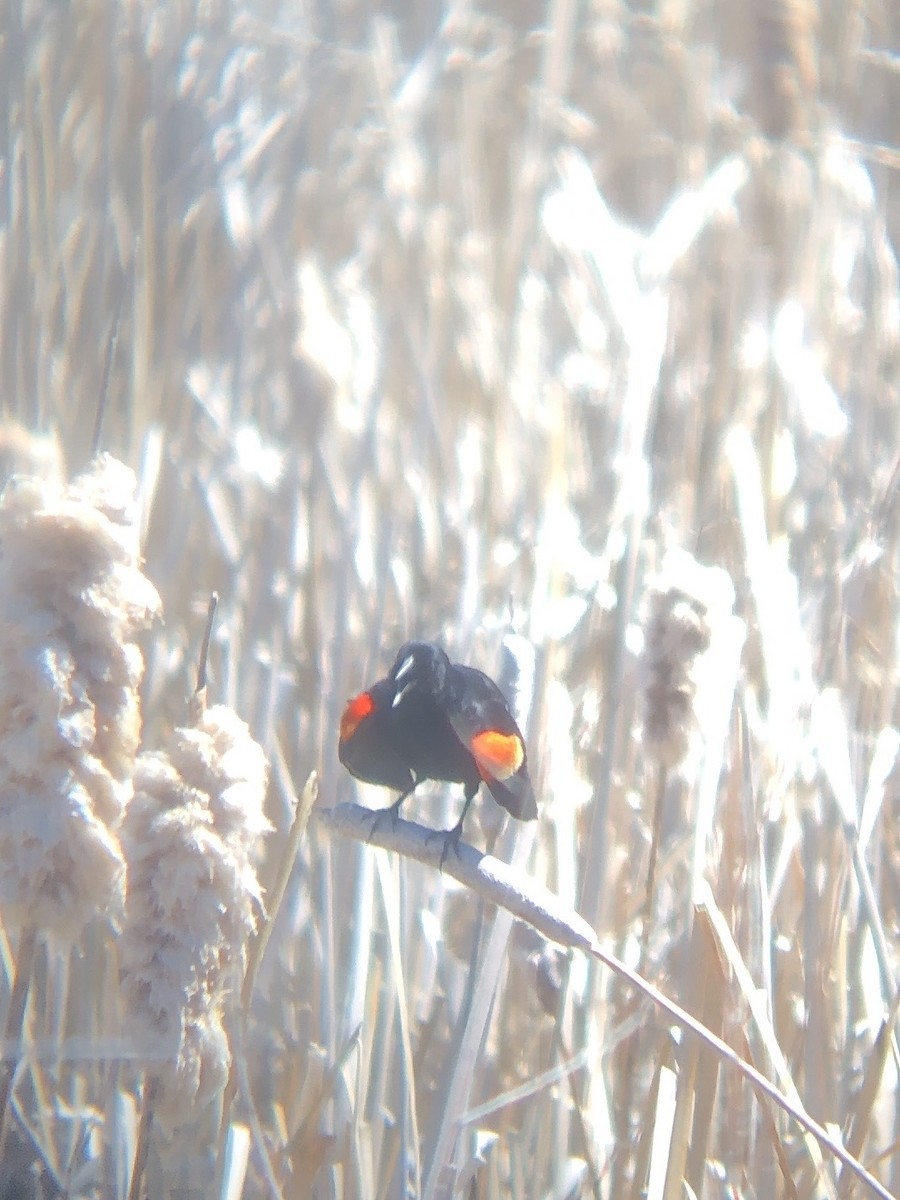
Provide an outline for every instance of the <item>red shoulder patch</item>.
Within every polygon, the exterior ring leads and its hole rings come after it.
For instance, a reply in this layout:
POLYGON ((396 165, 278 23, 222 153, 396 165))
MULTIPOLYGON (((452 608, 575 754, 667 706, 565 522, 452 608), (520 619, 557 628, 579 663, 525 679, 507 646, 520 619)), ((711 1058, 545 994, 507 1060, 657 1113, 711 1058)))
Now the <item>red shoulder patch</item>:
POLYGON ((369 692, 364 692, 349 701, 341 718, 340 727, 340 743, 347 742, 355 733, 361 723, 375 711, 375 704, 369 692))
POLYGON ((471 743, 471 749, 479 771, 483 778, 504 780, 509 778, 521 768, 525 757, 524 747, 520 738, 515 734, 506 734, 496 730, 488 729, 475 734, 471 743))

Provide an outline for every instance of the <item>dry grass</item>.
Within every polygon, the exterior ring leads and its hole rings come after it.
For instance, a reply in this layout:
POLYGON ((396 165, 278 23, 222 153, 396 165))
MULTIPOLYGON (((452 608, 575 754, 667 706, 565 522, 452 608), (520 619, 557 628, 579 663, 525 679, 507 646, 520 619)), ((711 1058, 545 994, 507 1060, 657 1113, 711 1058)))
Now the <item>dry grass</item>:
MULTIPOLYGON (((900 279, 894 247, 900 234, 900 9, 889 3, 692 3, 633 10, 613 1, 436 5, 73 2, 5 7, 0 35, 0 374, 4 407, 2 470, 74 475, 90 461, 98 397, 108 397, 100 444, 138 472, 146 575, 161 593, 166 621, 144 639, 143 748, 159 751, 186 720, 210 591, 222 597, 210 658, 210 696, 245 719, 270 758, 269 836, 259 875, 275 915, 246 987, 233 986, 224 1012, 235 1063, 221 1126, 215 1105, 172 1141, 158 1129, 144 1174, 150 1196, 343 1197, 845 1197, 867 1189, 812 1136, 621 976, 574 950, 568 955, 432 867, 328 832, 325 820, 294 821, 296 795, 316 770, 319 807, 387 801, 340 770, 334 742, 344 699, 384 669, 405 636, 439 637, 453 654, 501 675, 504 636, 534 673, 522 696, 541 816, 537 829, 501 831, 490 803, 465 831, 579 912, 598 940, 721 1038, 848 1148, 889 1193, 900 1194, 897 1022, 900 909, 900 602, 900 279), (713 601, 670 579, 671 550, 730 576, 713 601), (666 595, 688 641, 669 632, 652 597, 666 595)), ((0 947, 12 1104, 0 1196, 126 1197, 142 1105, 139 1054, 123 1010, 114 932, 98 918, 72 947, 37 941, 21 1041, 9 1014, 20 939, 11 925, 0 947)), ((437 826, 454 820, 460 796, 435 788, 410 813, 437 826)))

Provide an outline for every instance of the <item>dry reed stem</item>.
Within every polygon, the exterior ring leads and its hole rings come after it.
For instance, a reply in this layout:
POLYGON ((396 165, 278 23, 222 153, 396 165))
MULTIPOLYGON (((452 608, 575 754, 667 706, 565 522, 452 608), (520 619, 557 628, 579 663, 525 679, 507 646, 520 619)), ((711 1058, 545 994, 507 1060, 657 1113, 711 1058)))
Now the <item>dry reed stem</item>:
MULTIPOLYGON (((521 871, 460 841, 457 853, 449 853, 443 863, 443 873, 472 889, 485 902, 503 907, 514 916, 530 924, 547 938, 561 945, 587 950, 596 945, 595 933, 574 911, 566 906, 552 893, 521 871)), ((377 814, 370 809, 352 804, 342 804, 334 808, 318 810, 318 822, 332 832, 351 837, 376 847, 393 850, 424 865, 440 870, 444 845, 433 829, 399 818, 395 822, 375 820, 377 814)))
MULTIPOLYGON (((295 815, 285 842, 275 881, 269 895, 264 919, 249 947, 247 962, 241 989, 240 1017, 243 1039, 249 1021, 254 987, 258 971, 273 931, 296 861, 297 854, 318 796, 318 780, 314 771, 309 776, 296 806, 295 815)), ((219 1131, 218 1163, 224 1166, 224 1147, 230 1124, 232 1103, 238 1087, 234 1062, 232 1062, 228 1083, 224 1091, 219 1131)))
MULTIPOLYGON (((449 855, 444 864, 444 871, 471 889, 485 901, 500 906, 517 919, 526 921, 549 939, 591 955, 638 990, 680 1026, 695 1035, 721 1059, 739 1071, 757 1091, 780 1107, 875 1195, 890 1200, 890 1193, 833 1137, 805 1111, 799 1099, 790 1099, 709 1029, 615 957, 603 949, 592 930, 582 918, 539 883, 461 842, 455 863, 449 855)), ((373 830, 374 816, 372 810, 346 804, 319 813, 319 821, 332 831, 411 858, 439 869, 442 845, 435 846, 434 831, 398 818, 395 824, 379 822, 373 830)))
POLYGON ((142 1092, 137 1140, 133 1160, 127 1200, 141 1200, 143 1179, 151 1146, 154 1113, 161 1082, 155 1077, 148 1075, 145 1079, 142 1092))
POLYGON ((17 950, 15 975, 3 1030, 3 1057, 0 1063, 0 1161, 3 1161, 9 1122, 9 1104, 13 1079, 19 1062, 26 1007, 39 931, 36 926, 25 926, 21 931, 17 950))

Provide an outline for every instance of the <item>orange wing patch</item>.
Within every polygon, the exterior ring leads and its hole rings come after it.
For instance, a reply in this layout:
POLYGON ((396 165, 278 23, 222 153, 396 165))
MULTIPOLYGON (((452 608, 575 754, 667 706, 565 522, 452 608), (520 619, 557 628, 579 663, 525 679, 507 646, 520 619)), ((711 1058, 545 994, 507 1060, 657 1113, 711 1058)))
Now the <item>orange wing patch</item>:
POLYGON ((351 700, 345 709, 340 722, 340 740, 343 744, 352 737, 362 722, 375 711, 375 704, 369 692, 363 692, 351 700))
POLYGON ((524 747, 520 738, 514 734, 505 734, 495 730, 486 730, 476 734, 472 739, 471 749, 482 777, 504 780, 515 774, 523 764, 525 756, 524 747))

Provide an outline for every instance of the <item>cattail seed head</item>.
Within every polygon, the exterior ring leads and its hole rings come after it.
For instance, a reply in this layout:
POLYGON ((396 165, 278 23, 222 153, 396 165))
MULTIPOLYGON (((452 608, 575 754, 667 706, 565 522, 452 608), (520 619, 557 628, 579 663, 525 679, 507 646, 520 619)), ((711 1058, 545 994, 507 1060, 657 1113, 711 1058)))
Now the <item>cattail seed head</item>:
POLYGON ((118 915, 124 892, 124 865, 115 829, 132 792, 131 775, 141 727, 138 690, 144 663, 135 639, 160 611, 159 595, 140 571, 134 473, 106 454, 67 486, 34 478, 14 477, 0 499, 0 776, 0 902, 6 922, 33 925, 72 938, 97 911, 118 915))
POLYGON ((168 752, 140 754, 135 770, 135 795, 124 820, 122 836, 129 872, 125 919, 120 944, 122 980, 130 1024, 147 1069, 160 1083, 155 1112, 170 1130, 187 1123, 219 1092, 227 1077, 230 1061, 224 1023, 227 994, 239 992, 248 944, 263 907, 255 868, 263 836, 272 828, 263 813, 267 773, 266 758, 242 721, 229 709, 220 705, 203 713, 196 727, 176 729, 168 752))
POLYGON ((703 661, 710 651, 717 627, 725 616, 730 616, 734 598, 733 584, 722 569, 704 567, 685 552, 670 551, 666 556, 661 573, 648 592, 642 661, 644 700, 644 745, 664 766, 670 769, 682 762, 688 753, 697 724, 696 706, 703 661))

